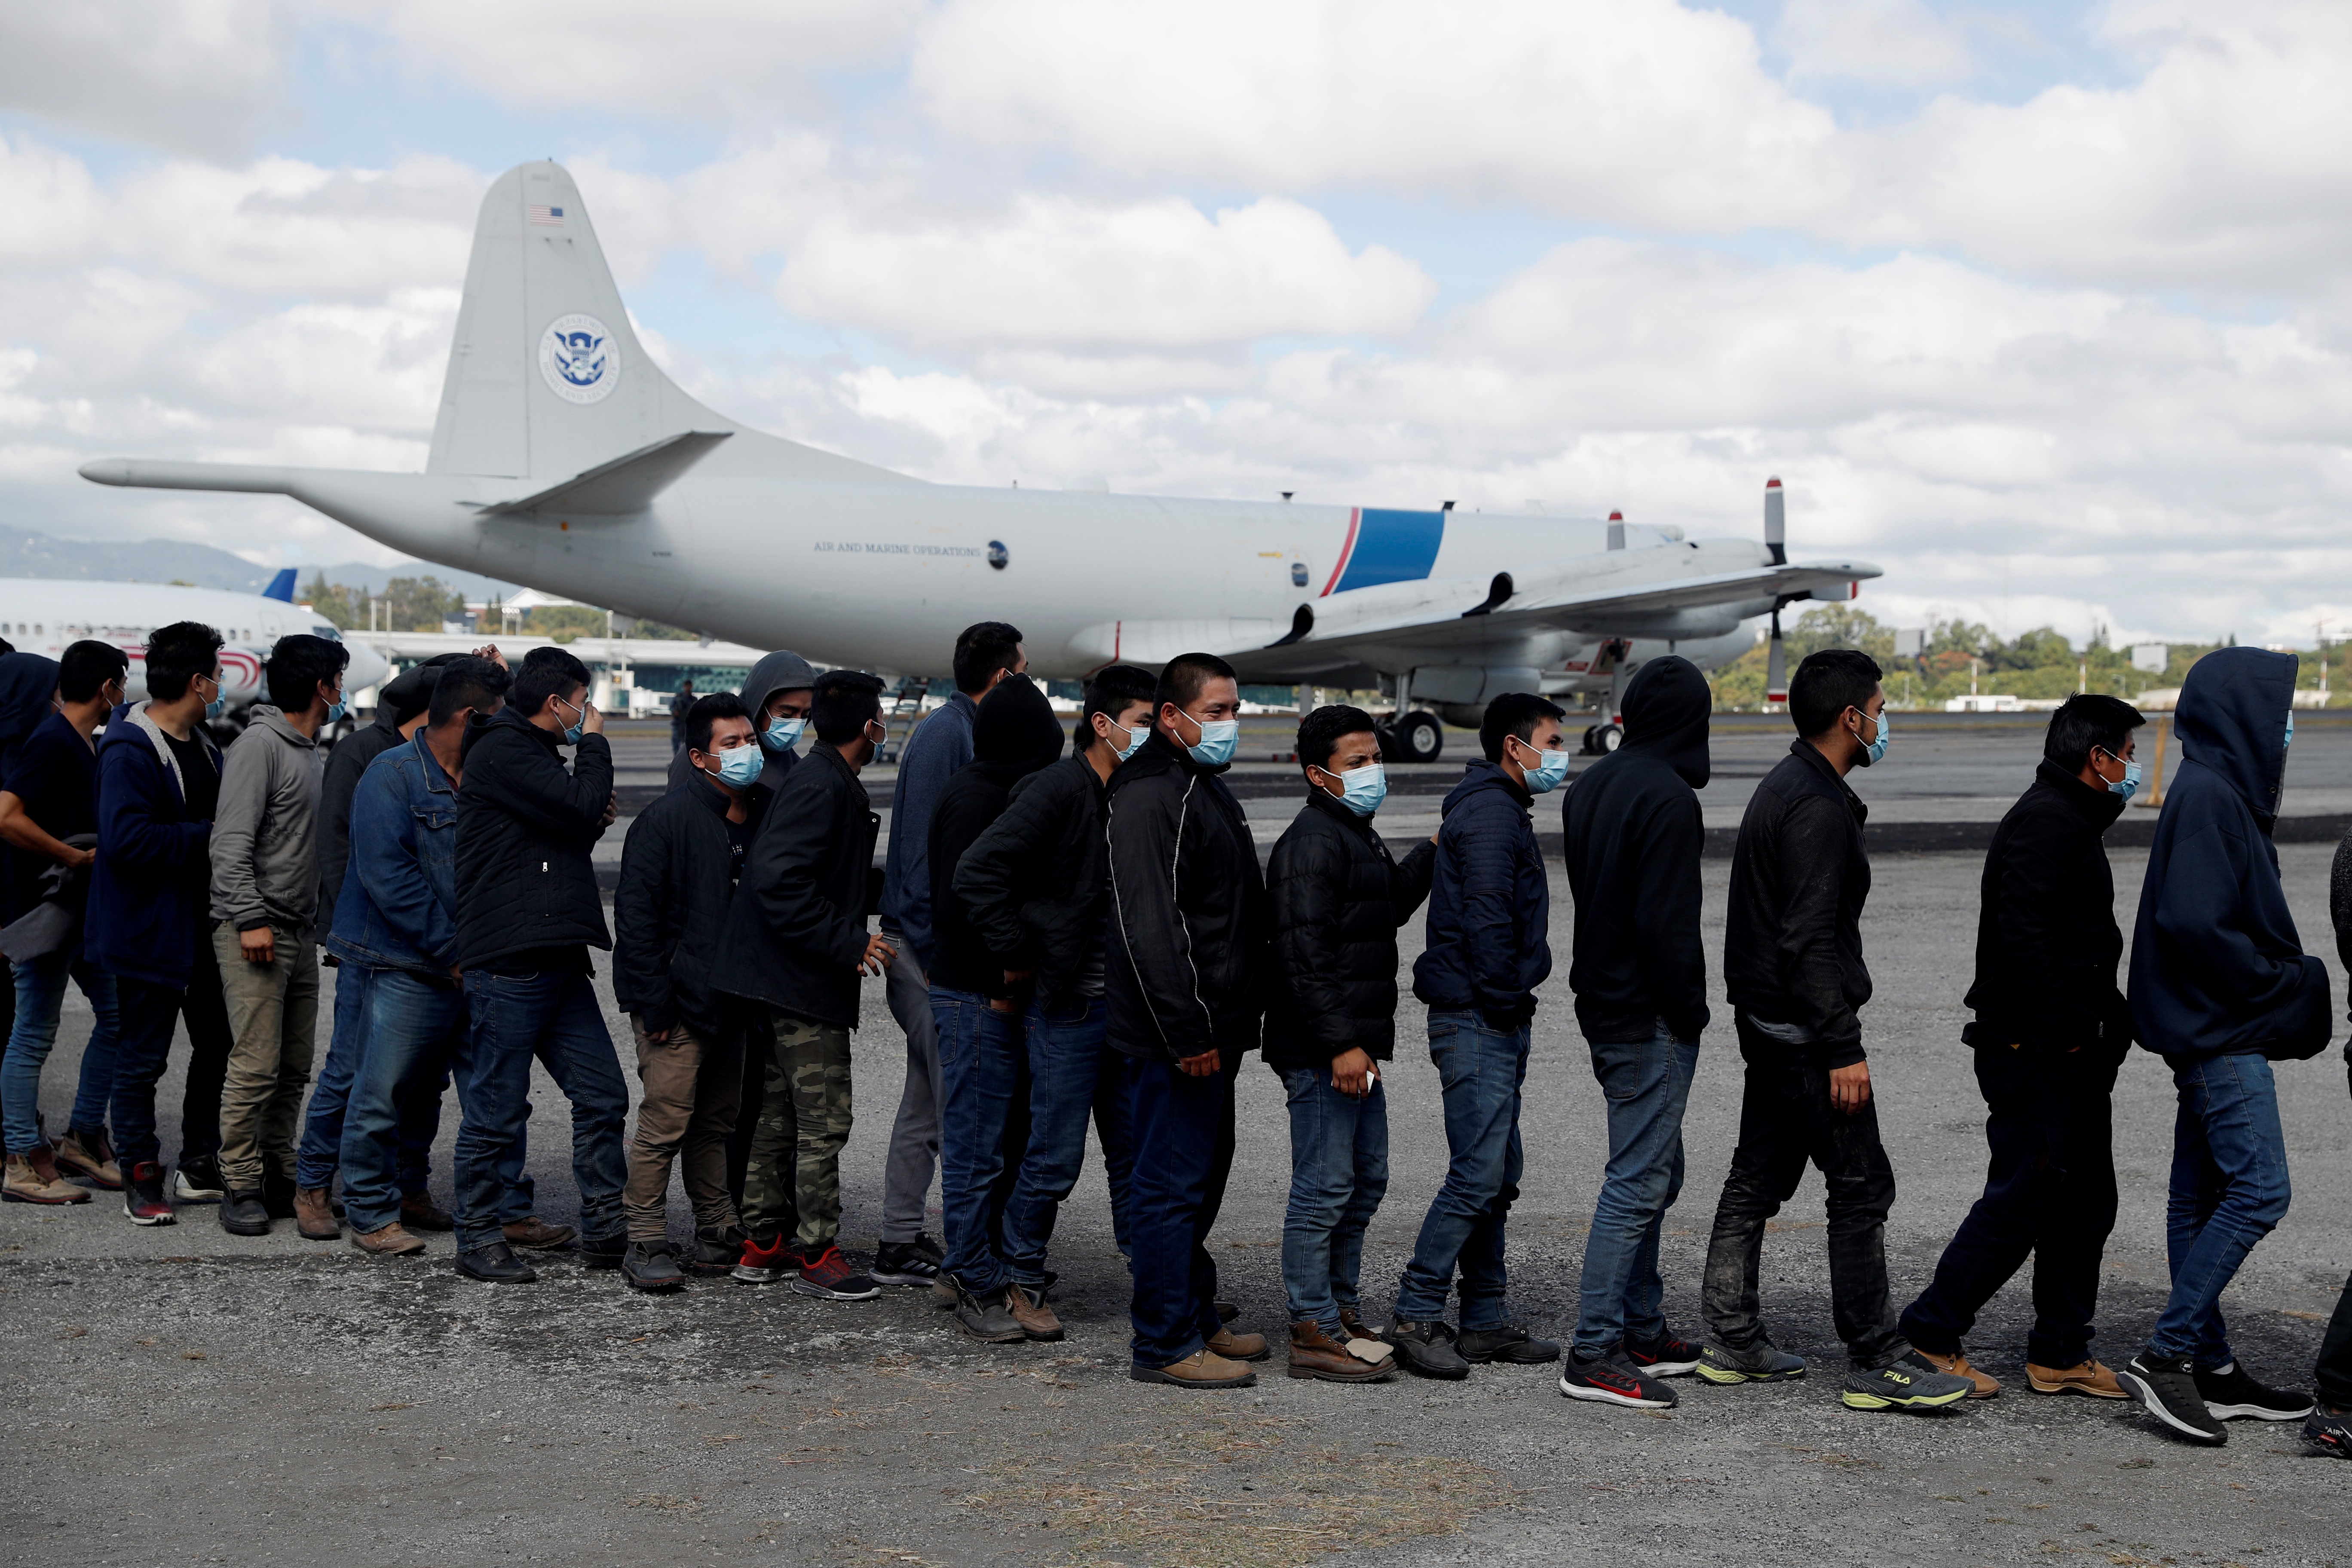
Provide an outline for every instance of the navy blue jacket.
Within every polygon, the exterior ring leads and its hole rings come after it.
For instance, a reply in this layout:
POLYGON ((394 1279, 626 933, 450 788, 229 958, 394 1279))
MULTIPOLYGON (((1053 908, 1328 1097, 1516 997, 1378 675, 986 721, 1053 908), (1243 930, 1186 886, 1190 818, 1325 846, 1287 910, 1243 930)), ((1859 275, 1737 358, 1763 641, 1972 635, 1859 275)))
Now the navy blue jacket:
POLYGON ((1495 763, 1473 761, 1444 803, 1428 905, 1425 950, 1413 964, 1415 995, 1433 1010, 1475 1010, 1498 1027, 1515 1027, 1533 1016, 1536 988, 1550 973, 1552 959, 1548 939, 1549 886, 1529 816, 1530 795, 1495 763))
POLYGON ((359 779, 350 808, 350 853, 325 946, 341 961, 368 967, 398 969, 433 979, 446 979, 457 960, 457 791, 419 729, 413 737, 377 755, 359 779))
MULTIPOLYGON (((187 818, 184 792, 166 742, 142 703, 114 709, 99 750, 99 829, 85 927, 85 955, 105 972, 175 988, 185 987, 208 922, 210 823, 187 818)), ((219 753, 199 722, 194 731, 217 773, 219 753)))
POLYGON ((977 701, 960 690, 949 702, 922 720, 904 745, 894 786, 880 912, 882 929, 898 933, 927 973, 937 958, 929 845, 931 816, 952 778, 973 760, 977 701))
POLYGON ((2184 761, 2168 787, 2146 872, 2133 944, 2128 993, 2135 1034, 2145 1047, 2171 1058, 2247 1053, 2290 1060, 2309 1058, 2326 1047, 2332 1026, 2329 982, 2321 959, 2305 954, 2284 897, 2272 831, 2284 769, 2285 731, 2298 663, 2295 656, 2233 647, 2207 655, 2193 666, 2183 686, 2175 721, 2184 761))

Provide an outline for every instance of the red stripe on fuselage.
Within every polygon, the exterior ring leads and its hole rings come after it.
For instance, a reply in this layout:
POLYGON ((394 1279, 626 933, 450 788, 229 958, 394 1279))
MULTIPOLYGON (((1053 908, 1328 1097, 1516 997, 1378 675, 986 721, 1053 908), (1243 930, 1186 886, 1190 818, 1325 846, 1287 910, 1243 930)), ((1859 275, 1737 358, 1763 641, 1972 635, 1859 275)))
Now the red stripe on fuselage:
POLYGON ((1335 568, 1319 596, 1328 596, 1345 571, 1357 541, 1362 514, 1362 508, 1352 508, 1348 531, 1335 568))

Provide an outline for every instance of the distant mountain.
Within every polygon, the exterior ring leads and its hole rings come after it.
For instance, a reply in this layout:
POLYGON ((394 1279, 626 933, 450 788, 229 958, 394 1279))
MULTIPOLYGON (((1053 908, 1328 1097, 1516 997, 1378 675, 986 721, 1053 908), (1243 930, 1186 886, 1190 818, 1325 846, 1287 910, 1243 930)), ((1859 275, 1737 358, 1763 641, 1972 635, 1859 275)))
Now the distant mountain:
MULTIPOLYGON (((169 541, 73 540, 0 525, 0 577, 166 583, 178 580, 208 589, 260 593, 276 574, 278 568, 257 565, 233 553, 203 544, 169 541)), ((329 581, 377 595, 393 576, 432 575, 476 600, 511 594, 518 585, 430 563, 413 562, 384 567, 354 563, 322 567, 306 564, 299 568, 299 583, 306 584, 321 571, 329 581)))

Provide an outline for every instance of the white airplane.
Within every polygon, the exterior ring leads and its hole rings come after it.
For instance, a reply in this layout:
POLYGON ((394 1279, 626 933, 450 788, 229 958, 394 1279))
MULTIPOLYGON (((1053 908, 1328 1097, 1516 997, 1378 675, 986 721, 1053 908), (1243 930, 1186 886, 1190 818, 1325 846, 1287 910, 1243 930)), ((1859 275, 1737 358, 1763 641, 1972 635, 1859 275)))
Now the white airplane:
MULTIPOLYGON (((223 692, 230 722, 241 725, 247 710, 268 695, 261 668, 277 638, 292 633, 308 633, 340 641, 342 635, 330 621, 292 602, 296 573, 290 568, 281 571, 262 595, 153 584, 60 579, 0 579, 0 635, 19 650, 56 658, 74 641, 90 638, 113 643, 129 656, 128 693, 131 700, 144 700, 143 643, 158 626, 193 619, 212 626, 227 639, 221 655, 223 692)), ((353 642, 344 681, 349 693, 374 686, 389 673, 389 665, 372 649, 353 642)))
POLYGON ((955 628, 985 617, 1020 626, 1039 676, 1074 678, 1117 659, 1150 665, 1192 648, 1223 655, 1247 680, 1394 690, 1396 748, 1418 761, 1439 752, 1439 712, 1473 723, 1488 698, 1506 690, 1611 692, 1644 659, 1671 649, 1713 666, 1753 645, 1744 623, 1799 599, 1849 596, 1879 569, 1860 562, 1788 563, 1776 480, 1768 491, 1766 539, 1684 540, 1678 531, 1538 516, 1135 496, 936 485, 744 427, 693 401, 649 359, 635 336, 572 177, 554 163, 532 163, 499 176, 482 205, 425 473, 414 474, 118 458, 86 463, 80 474, 101 484, 287 495, 410 555, 759 647, 792 647, 818 660, 906 673, 939 669, 955 628))

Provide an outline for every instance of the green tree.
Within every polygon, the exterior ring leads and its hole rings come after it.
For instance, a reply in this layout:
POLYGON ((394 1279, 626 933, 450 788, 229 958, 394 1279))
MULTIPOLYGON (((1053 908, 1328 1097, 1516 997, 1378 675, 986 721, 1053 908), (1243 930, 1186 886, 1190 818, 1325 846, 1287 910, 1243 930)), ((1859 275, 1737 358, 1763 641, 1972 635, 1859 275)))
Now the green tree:
POLYGON ((312 580, 299 595, 338 628, 348 631, 366 625, 364 596, 359 590, 327 582, 321 572, 315 572, 312 580))
POLYGON ((436 577, 428 574, 419 577, 394 577, 388 581, 383 595, 389 630, 439 632, 445 620, 464 615, 465 605, 462 594, 443 584, 436 577))

